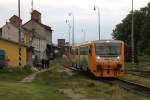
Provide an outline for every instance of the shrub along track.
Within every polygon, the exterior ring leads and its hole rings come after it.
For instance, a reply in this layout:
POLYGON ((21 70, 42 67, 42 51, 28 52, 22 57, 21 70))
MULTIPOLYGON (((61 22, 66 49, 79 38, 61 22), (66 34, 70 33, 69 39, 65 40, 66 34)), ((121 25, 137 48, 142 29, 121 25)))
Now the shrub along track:
MULTIPOLYGON (((129 80, 125 80, 120 78, 97 78, 92 76, 92 80, 93 79, 107 83, 111 85, 117 85, 122 88, 127 89, 125 90, 131 91, 135 93, 138 93, 139 94, 147 97, 150 98, 150 88, 148 87, 143 86, 143 85, 128 81, 129 80)), ((78 69, 72 67, 64 66, 64 67, 69 69, 75 72, 82 72, 80 71, 82 70, 78 69)), ((87 77, 90 78, 91 80, 91 77, 87 77)))

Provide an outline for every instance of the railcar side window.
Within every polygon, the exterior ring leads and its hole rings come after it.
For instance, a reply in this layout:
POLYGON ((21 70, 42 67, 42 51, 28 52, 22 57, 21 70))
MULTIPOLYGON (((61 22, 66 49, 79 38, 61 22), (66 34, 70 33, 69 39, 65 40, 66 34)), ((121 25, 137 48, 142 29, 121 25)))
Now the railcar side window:
POLYGON ((90 50, 86 47, 81 47, 80 50, 80 55, 88 55, 89 51, 90 50))

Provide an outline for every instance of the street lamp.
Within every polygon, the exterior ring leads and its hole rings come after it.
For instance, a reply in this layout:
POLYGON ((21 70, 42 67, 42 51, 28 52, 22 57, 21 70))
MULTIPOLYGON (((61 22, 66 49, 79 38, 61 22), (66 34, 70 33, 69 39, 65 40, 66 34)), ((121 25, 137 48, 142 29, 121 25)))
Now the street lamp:
POLYGON ((133 6, 134 8, 134 1, 132 0, 132 29, 131 36, 131 40, 132 44, 131 42, 132 48, 132 63, 133 65, 135 61, 134 56, 134 13, 133 8, 134 10, 133 6))
POLYGON ((97 8, 98 12, 98 25, 99 37, 99 41, 100 39, 100 8, 98 6, 94 6, 94 10, 95 12, 97 8))
POLYGON ((73 23, 72 28, 72 48, 74 45, 74 14, 70 13, 69 12, 69 16, 72 16, 73 20, 73 22, 72 25, 73 23))
POLYGON ((66 24, 68 24, 69 30, 68 29, 69 38, 68 36, 69 44, 70 46, 70 34, 71 26, 69 20, 66 20, 66 24))
POLYGON ((68 32, 69 36, 69 39, 68 50, 69 48, 68 52, 69 58, 70 56, 70 34, 71 26, 69 20, 66 20, 66 25, 67 23, 69 28, 68 32))
POLYGON ((84 29, 80 30, 83 32, 84 36, 84 43, 86 40, 86 33, 84 29))

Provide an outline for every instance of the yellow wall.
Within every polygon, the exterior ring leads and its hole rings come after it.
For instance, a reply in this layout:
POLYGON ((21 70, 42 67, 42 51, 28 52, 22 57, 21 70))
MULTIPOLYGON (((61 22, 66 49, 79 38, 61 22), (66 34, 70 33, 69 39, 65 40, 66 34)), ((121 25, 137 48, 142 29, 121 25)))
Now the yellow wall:
MULTIPOLYGON (((19 65, 19 55, 18 50, 19 52, 18 47, 19 47, 17 43, 13 42, 0 38, 0 49, 6 50, 5 51, 9 60, 8 63, 9 67, 18 67, 19 65)), ((26 65, 26 47, 22 47, 22 65, 26 65)))

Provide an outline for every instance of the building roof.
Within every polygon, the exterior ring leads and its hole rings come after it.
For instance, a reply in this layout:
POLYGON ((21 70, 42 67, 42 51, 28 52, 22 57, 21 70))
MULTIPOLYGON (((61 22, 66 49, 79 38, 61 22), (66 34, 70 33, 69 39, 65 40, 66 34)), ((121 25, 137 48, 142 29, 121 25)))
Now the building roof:
POLYGON ((45 25, 36 21, 32 19, 30 20, 23 25, 21 26, 24 26, 30 22, 32 21, 38 24, 44 28, 49 31, 53 31, 50 26, 45 25))
POLYGON ((32 13, 36 13, 41 15, 41 13, 39 11, 35 10, 34 9, 32 13))
POLYGON ((21 21, 23 20, 21 19, 16 15, 13 15, 9 20, 13 18, 15 18, 21 21))

